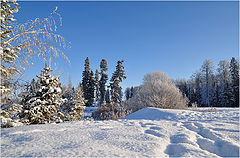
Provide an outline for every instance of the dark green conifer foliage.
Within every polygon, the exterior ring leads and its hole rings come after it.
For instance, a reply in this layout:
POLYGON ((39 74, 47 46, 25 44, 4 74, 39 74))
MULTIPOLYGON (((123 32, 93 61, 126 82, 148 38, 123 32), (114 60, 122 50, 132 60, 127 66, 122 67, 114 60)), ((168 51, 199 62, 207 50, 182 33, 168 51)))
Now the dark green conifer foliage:
POLYGON ((88 104, 89 102, 89 86, 90 86, 89 84, 90 80, 89 82, 90 78, 90 69, 89 58, 87 57, 85 61, 83 74, 82 79, 82 83, 83 95, 85 99, 86 101, 87 99, 86 105, 90 105, 88 104))

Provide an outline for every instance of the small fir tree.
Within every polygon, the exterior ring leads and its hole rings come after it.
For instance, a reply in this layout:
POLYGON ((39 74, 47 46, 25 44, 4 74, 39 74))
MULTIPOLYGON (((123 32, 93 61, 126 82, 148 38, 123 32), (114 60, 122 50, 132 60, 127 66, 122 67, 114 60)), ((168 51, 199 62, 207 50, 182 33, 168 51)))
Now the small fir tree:
POLYGON ((73 97, 71 102, 70 103, 69 109, 67 109, 66 114, 66 119, 69 120, 81 120, 82 116, 83 116, 83 112, 85 108, 85 106, 84 106, 86 102, 86 101, 83 97, 83 93, 81 84, 79 84, 76 89, 75 92, 75 93, 73 97))

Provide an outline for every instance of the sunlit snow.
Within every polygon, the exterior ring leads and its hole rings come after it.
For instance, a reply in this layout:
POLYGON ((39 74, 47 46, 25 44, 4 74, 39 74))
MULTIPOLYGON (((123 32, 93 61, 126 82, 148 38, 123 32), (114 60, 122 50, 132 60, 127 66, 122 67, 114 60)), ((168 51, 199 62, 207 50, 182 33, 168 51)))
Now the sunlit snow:
POLYGON ((172 110, 152 108, 145 108, 134 113, 121 120, 113 121, 88 121, 68 122, 57 124, 34 125, 17 127, 1 130, 1 157, 37 156, 50 157, 56 156, 61 157, 67 157, 72 156, 85 157, 125 156, 132 157, 140 156, 180 157, 239 157, 239 108, 218 108, 215 110, 209 110, 206 108, 201 109, 203 112, 188 110, 172 110))

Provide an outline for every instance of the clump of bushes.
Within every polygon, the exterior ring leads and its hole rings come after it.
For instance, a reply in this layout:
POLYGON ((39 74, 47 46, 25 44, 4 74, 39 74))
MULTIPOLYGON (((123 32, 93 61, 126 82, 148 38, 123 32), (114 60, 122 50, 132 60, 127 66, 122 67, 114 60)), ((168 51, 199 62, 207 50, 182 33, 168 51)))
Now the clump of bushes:
POLYGON ((126 107, 122 106, 121 105, 117 103, 111 102, 112 103, 107 103, 103 104, 99 107, 98 107, 96 111, 93 112, 92 117, 97 120, 114 120, 122 118, 126 116, 130 113, 130 110, 127 110, 126 107))

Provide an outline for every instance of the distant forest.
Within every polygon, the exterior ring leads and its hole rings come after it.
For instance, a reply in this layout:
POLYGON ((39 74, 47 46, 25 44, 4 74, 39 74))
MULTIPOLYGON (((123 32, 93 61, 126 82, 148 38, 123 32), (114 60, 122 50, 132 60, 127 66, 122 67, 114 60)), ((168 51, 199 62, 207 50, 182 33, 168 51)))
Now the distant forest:
MULTIPOLYGON (((208 59, 204 61, 200 69, 193 74, 192 75, 189 80, 183 79, 178 79, 174 81, 176 85, 181 91, 183 96, 186 96, 189 100, 188 106, 192 106, 207 107, 211 106, 216 107, 239 107, 239 63, 236 58, 232 57, 231 61, 223 60, 219 61, 217 69, 215 69, 214 63, 208 59)), ((125 92, 125 95, 127 100, 133 96, 138 87, 128 87, 125 92)))

